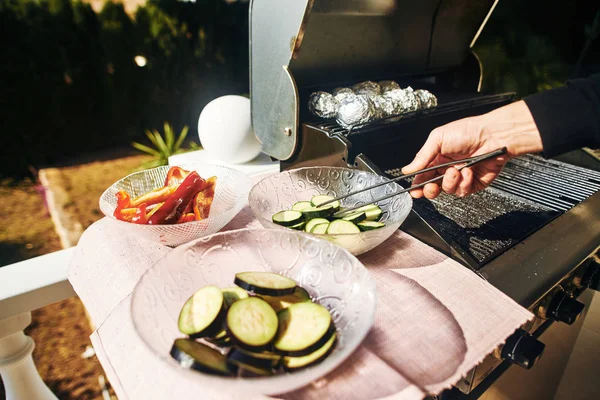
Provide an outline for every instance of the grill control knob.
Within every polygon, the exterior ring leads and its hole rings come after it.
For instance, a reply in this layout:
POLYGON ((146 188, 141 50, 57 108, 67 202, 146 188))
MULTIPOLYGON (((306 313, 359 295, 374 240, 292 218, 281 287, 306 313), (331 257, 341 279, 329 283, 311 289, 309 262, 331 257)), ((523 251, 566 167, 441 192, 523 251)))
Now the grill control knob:
POLYGON ((522 329, 519 329, 509 338, 502 348, 501 355, 502 359, 509 360, 514 364, 526 369, 530 369, 541 357, 545 347, 544 343, 541 342, 522 329))
POLYGON ((584 304, 572 298, 564 291, 560 291, 554 295, 549 305, 547 313, 549 317, 555 320, 563 322, 571 326, 578 318, 581 314, 585 306, 584 304))
POLYGON ((600 291, 600 257, 596 255, 592 259, 589 265, 583 278, 583 282, 585 286, 596 291, 600 291))

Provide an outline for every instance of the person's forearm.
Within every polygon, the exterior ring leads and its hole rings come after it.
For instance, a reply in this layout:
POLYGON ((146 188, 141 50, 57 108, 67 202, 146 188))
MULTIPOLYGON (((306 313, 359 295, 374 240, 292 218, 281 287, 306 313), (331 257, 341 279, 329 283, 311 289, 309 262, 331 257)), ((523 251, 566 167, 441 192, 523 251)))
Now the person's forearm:
POLYGON ((568 82, 565 86, 539 93, 525 98, 524 100, 531 112, 539 130, 543 145, 543 153, 545 157, 550 157, 585 146, 595 147, 600 145, 600 74, 584 79, 579 79, 568 82))
POLYGON ((514 157, 528 153, 535 153, 543 151, 540 135, 535 122, 529 109, 523 101, 519 101, 486 113, 478 117, 482 132, 483 137, 485 141, 491 141, 501 147, 506 146, 511 157, 514 157))

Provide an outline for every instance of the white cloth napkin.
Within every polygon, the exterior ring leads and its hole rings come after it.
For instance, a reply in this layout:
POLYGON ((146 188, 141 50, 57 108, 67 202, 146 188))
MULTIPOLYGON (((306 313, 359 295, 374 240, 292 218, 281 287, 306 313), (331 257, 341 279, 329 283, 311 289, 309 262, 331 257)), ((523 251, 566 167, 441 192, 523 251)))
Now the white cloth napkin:
MULTIPOLYGON (((520 326, 533 317, 531 313, 464 267, 409 235, 399 231, 380 246, 359 258, 375 277, 378 293, 377 313, 373 328, 361 346, 346 363, 325 377, 302 389, 280 396, 286 399, 375 399, 379 398, 422 399, 426 393, 436 394, 453 385, 520 326)), ((69 280, 88 310, 97 329, 91 337, 98 357, 119 399, 214 399, 237 398, 223 393, 210 392, 155 357, 143 344, 134 330, 130 312, 130 295, 140 276, 159 259, 169 252, 170 248, 131 236, 119 230, 115 222, 105 218, 92 225, 81 237, 69 270, 69 280)), ((224 230, 259 226, 249 209, 245 208, 224 230)))

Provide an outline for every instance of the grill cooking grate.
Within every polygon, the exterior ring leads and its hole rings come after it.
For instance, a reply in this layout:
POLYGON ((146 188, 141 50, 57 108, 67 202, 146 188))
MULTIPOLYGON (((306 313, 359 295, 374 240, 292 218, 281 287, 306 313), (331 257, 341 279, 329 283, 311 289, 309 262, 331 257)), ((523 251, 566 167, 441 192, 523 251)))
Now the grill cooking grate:
MULTIPOLYGON (((600 173, 554 160, 546 160, 538 156, 528 155, 509 161, 500 175, 487 190, 461 199, 456 197, 443 194, 433 200, 420 199, 414 202, 414 210, 439 232, 443 238, 450 243, 457 245, 474 259, 480 266, 519 242, 544 225, 600 190, 600 173)), ((395 177, 400 175, 400 169, 386 170, 387 175, 395 177)))

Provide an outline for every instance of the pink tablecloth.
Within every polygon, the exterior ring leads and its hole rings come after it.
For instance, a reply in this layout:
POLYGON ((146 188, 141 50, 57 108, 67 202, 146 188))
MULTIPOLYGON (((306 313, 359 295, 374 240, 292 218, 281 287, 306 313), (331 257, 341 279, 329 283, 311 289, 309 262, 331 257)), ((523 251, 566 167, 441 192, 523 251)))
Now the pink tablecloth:
MULTIPOLYGON (((530 313, 469 270, 407 234, 398 231, 382 245, 359 258, 375 277, 378 291, 377 315, 373 329, 349 361, 327 376, 308 387, 281 397, 293 399, 373 399, 377 398, 420 399, 427 393, 437 393, 453 385, 516 329, 532 317, 530 313)), ((69 280, 85 305, 97 329, 92 335, 92 343, 111 383, 120 399, 213 399, 236 398, 222 393, 209 392, 195 381, 179 374, 154 357, 138 338, 131 321, 130 310, 131 294, 139 278, 155 262, 172 249, 122 233, 112 221, 106 218, 91 226, 81 238, 69 271, 69 280)), ((259 227, 247 207, 225 229, 259 227)))

